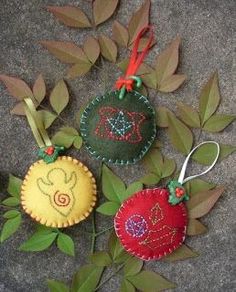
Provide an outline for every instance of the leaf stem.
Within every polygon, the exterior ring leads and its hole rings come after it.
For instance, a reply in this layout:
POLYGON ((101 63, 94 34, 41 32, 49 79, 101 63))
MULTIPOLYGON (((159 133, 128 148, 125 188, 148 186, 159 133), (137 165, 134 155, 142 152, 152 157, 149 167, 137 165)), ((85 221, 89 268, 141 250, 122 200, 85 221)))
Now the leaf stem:
POLYGON ((91 237, 92 235, 91 243, 91 247, 90 251, 93 255, 95 249, 96 237, 96 231, 95 216, 95 211, 93 211, 92 216, 92 232, 91 237))
POLYGON ((96 233, 95 236, 97 237, 101 235, 114 228, 114 226, 110 226, 110 227, 105 229, 101 231, 96 233))

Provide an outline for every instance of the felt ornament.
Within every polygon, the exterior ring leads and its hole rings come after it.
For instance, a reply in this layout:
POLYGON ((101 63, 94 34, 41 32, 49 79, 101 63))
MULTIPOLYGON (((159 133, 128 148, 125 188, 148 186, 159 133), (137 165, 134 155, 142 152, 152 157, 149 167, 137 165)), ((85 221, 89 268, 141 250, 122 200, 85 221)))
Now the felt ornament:
POLYGON ((40 160, 35 162, 29 169, 23 181, 21 191, 21 202, 24 210, 36 221, 47 226, 60 228, 73 225, 83 220, 91 213, 96 201, 96 185, 94 177, 87 167, 78 160, 68 156, 59 156, 59 153, 64 150, 63 147, 52 145, 49 137, 31 99, 25 97, 24 105, 27 118, 35 138, 40 148, 39 153, 40 160))
POLYGON ((142 29, 136 38, 125 77, 119 78, 116 83, 116 90, 106 93, 102 96, 98 96, 88 104, 81 117, 80 129, 85 145, 93 157, 110 163, 121 164, 133 164, 140 160, 145 154, 153 143, 156 133, 155 116, 155 112, 153 108, 146 97, 133 89, 140 87, 142 83, 141 79, 135 75, 150 47, 153 40, 153 30, 149 26, 142 29), (138 48, 140 40, 147 30, 150 30, 149 42, 142 52, 138 53, 138 48))
POLYGON ((161 188, 147 189, 138 192, 129 198, 122 204, 115 217, 114 224, 116 232, 124 248, 131 254, 144 260, 159 259, 168 254, 169 254, 182 245, 185 239, 188 220, 188 213, 184 201, 189 199, 188 195, 184 189, 183 184, 190 180, 206 173, 214 166, 218 158, 220 149, 219 144, 213 141, 208 141, 200 144, 190 152, 185 161, 177 181, 173 180, 168 183, 166 187, 161 188), (193 152, 200 146, 207 143, 214 143, 217 147, 217 155, 211 166, 206 170, 200 174, 184 178, 185 173, 188 161, 193 152))

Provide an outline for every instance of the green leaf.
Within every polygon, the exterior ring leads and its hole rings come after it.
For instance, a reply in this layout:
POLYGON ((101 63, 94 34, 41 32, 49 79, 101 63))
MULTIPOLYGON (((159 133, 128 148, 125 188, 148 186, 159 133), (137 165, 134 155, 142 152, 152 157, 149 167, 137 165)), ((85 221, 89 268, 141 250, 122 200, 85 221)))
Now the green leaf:
POLYGON ((148 170, 152 173, 156 174, 159 177, 161 177, 162 173, 163 163, 164 165, 163 158, 163 157, 159 149, 154 148, 150 150, 149 150, 147 154, 145 156, 142 161, 147 170, 148 170))
POLYGON ((200 126, 200 118, 198 112, 192 107, 183 103, 179 102, 178 104, 177 102, 179 114, 180 118, 184 123, 193 128, 199 128, 200 126))
POLYGON ((90 71, 90 70, 92 66, 92 64, 90 63, 77 63, 79 64, 75 64, 70 68, 68 69, 67 74, 67 78, 69 78, 73 79, 79 76, 83 76, 90 71))
POLYGON ((69 101, 69 93, 66 85, 64 81, 62 80, 60 80, 56 85, 52 91, 49 98, 50 100, 50 104, 57 114, 60 114, 67 105, 69 101))
POLYGON ((119 0, 108 0, 110 1, 104 0, 97 0, 93 1, 93 12, 94 22, 96 26, 102 23, 111 17, 113 13, 114 13, 118 4, 119 0))
POLYGON ((2 204, 6 206, 13 207, 18 206, 20 203, 20 199, 16 197, 10 197, 2 201, 2 204))
POLYGON ((112 201, 114 201, 118 203, 121 203, 122 201, 120 194, 126 191, 125 185, 119 177, 117 176, 104 164, 102 168, 102 189, 103 193, 106 197, 108 199, 112 201))
POLYGON ((160 181, 161 177, 160 178, 157 174, 151 173, 148 174, 140 178, 139 181, 145 185, 153 185, 157 184, 160 181))
POLYGON ((213 207, 217 201, 224 191, 226 189, 222 186, 220 186, 212 190, 204 191, 203 191, 196 194, 192 197, 190 199, 186 204, 186 206, 188 210, 188 214, 190 218, 199 218, 207 214, 213 207))
POLYGON ((79 150, 82 146, 83 142, 82 137, 78 135, 77 137, 76 135, 76 139, 75 137, 73 144, 75 148, 79 150))
POLYGON ((34 97, 38 103, 39 105, 42 102, 45 97, 46 93, 46 87, 45 82, 41 73, 36 80, 33 86, 33 93, 34 97))
POLYGON ((161 177, 164 178, 171 176, 174 172, 176 168, 176 164, 174 160, 172 159, 170 159, 166 157, 164 157, 164 161, 162 170, 162 174, 161 177))
POLYGON ((181 260, 184 260, 190 258, 197 257, 199 254, 193 251, 188 247, 184 244, 183 243, 180 247, 175 250, 170 254, 166 256, 165 256, 163 260, 169 262, 173 262, 181 260))
POLYGON ((18 198, 20 197, 20 192, 21 188, 22 180, 16 177, 11 174, 9 176, 8 186, 7 191, 10 195, 15 197, 18 198))
POLYGON ((47 280, 48 287, 50 291, 51 292, 69 292, 70 290, 68 286, 64 283, 60 281, 54 280, 47 280))
POLYGON ((138 274, 133 276, 131 276, 127 277, 127 280, 131 282, 137 289, 146 292, 154 292, 161 291, 165 289, 168 289, 175 288, 175 285, 161 276, 154 272, 150 271, 143 271, 138 274))
POLYGON ((100 54, 100 47, 98 42, 97 39, 94 38, 90 36, 85 40, 84 47, 84 51, 89 60, 94 64, 98 58, 100 54))
POLYGON ((211 163, 215 160, 217 153, 217 149, 216 145, 212 144, 204 144, 201 146, 193 153, 192 158, 193 159, 199 163, 204 165, 208 165, 213 164, 211 163))
POLYGON ((218 76, 215 72, 203 88, 201 92, 199 104, 199 109, 200 115, 201 123, 202 127, 208 119, 213 115, 217 108, 220 102, 220 95, 218 83, 218 76))
POLYGON ((123 279, 121 283, 120 292, 134 292, 136 291, 135 287, 128 281, 129 280, 123 279))
POLYGON ((78 132, 75 128, 71 127, 63 127, 53 136, 52 141, 53 143, 59 146, 63 146, 66 148, 67 148, 71 147, 77 137, 80 137, 78 136, 78 132))
POLYGON ((66 234, 60 232, 57 238, 57 245, 58 247, 62 252, 71 256, 74 256, 75 254, 75 250, 74 243, 71 237, 66 234))
POLYGON ((220 161, 227 157, 231 154, 236 151, 236 146, 223 144, 220 144, 220 152, 219 159, 220 161))
POLYGON ((43 231, 39 231, 35 233, 34 233, 32 237, 31 237, 26 241, 19 247, 19 250, 23 251, 27 251, 31 252, 40 251, 44 250, 51 246, 52 242, 53 243, 57 236, 57 233, 53 232, 48 233, 48 232, 43 231))
POLYGON ((117 54, 117 47, 113 40, 104 35, 102 35, 98 37, 99 42, 102 56, 109 61, 113 62, 114 63, 116 62, 117 54))
POLYGON ((116 202, 106 202, 102 204, 95 210, 98 212, 102 214, 111 216, 115 215, 118 210, 119 210, 120 204, 116 202))
POLYGON ((156 89, 157 83, 156 75, 154 70, 152 68, 152 72, 147 74, 141 75, 142 80, 145 85, 149 88, 156 89))
POLYGON ((115 20, 113 23, 112 28, 113 38, 119 46, 127 47, 129 39, 129 37, 128 30, 122 25, 117 21, 115 20))
POLYGON ((8 211, 3 214, 3 218, 7 219, 11 219, 16 217, 21 213, 17 210, 10 210, 8 211))
POLYGON ((43 122, 45 129, 48 129, 50 127, 57 117, 57 115, 49 111, 45 110, 41 110, 37 112, 37 113, 43 122))
POLYGON ((169 116, 168 114, 169 121, 168 134, 170 138, 172 145, 179 151, 186 155, 189 153, 192 147, 193 143, 193 135, 189 128, 178 119, 174 116, 171 113, 169 116))
POLYGON ((168 126, 168 115, 172 114, 175 115, 167 108, 161 106, 156 108, 156 122, 157 126, 163 128, 167 128, 168 126))
POLYGON ((184 186, 186 189, 189 195, 194 195, 199 192, 209 190, 215 187, 215 184, 207 182, 201 179, 197 178, 195 178, 186 183, 184 186))
POLYGON ((200 235, 206 233, 208 231, 206 226, 203 225, 200 221, 196 219, 190 218, 188 222, 187 231, 187 235, 191 236, 200 235))
POLYGON ((135 257, 133 257, 129 259, 126 263, 124 267, 124 274, 126 277, 131 276, 138 274, 141 270, 143 266, 143 261, 135 257))
POLYGON ((120 243, 119 240, 116 235, 115 232, 112 232, 109 239, 108 244, 109 251, 114 262, 116 263, 120 263, 124 262, 130 257, 131 257, 124 249, 120 243))
POLYGON ((206 122, 203 127, 203 129, 209 132, 213 132, 213 133, 222 131, 223 130, 231 123, 235 120, 236 116, 234 115, 214 114, 216 115, 212 115, 206 122))
POLYGON ((121 196, 122 198, 122 202, 128 198, 132 195, 139 191, 143 189, 143 185, 140 181, 136 181, 138 182, 135 182, 129 185, 124 193, 120 194, 123 196, 121 196))
POLYGON ((95 253, 90 256, 90 259, 92 263, 98 266, 104 267, 107 266, 111 265, 112 261, 110 256, 107 252, 103 251, 99 251, 95 253))
POLYGON ((94 291, 99 282, 104 269, 104 267, 99 267, 93 264, 89 264, 80 268, 80 270, 76 273, 75 274, 73 278, 71 292, 87 292, 94 291))
POLYGON ((2 228, 1 235, 1 242, 5 241, 7 239, 17 231, 20 226, 21 222, 22 222, 22 218, 20 212, 18 215, 13 218, 7 220, 4 224, 2 228))
POLYGON ((187 76, 183 74, 174 74, 163 80, 159 86, 158 90, 165 93, 169 93, 174 91, 178 89, 184 82, 186 80, 187 76))

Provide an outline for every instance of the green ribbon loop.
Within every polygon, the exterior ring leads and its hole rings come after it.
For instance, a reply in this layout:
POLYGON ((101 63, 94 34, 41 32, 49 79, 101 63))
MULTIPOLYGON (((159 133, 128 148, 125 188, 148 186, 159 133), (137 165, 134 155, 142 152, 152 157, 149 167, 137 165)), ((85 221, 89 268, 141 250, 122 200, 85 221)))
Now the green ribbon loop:
MULTIPOLYGON (((136 84, 134 85, 138 88, 140 88, 142 85, 142 80, 141 78, 137 76, 131 75, 132 76, 128 76, 127 79, 131 79, 135 81, 136 84)), ((126 85, 123 85, 121 89, 120 90, 119 94, 119 98, 121 101, 124 97, 126 92, 126 85)))

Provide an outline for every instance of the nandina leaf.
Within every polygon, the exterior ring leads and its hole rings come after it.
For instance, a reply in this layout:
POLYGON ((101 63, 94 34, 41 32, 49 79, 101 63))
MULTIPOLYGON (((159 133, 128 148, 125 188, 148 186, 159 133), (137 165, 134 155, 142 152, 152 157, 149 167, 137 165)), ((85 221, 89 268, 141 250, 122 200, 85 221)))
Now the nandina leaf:
POLYGON ((52 280, 47 280, 47 283, 49 290, 50 288, 50 292, 70 292, 70 290, 68 286, 64 283, 60 281, 52 280))
POLYGON ((158 183, 160 180, 162 178, 155 173, 147 173, 149 174, 145 175, 138 180, 145 185, 154 185, 158 183))
POLYGON ((68 69, 67 74, 67 78, 73 78, 71 79, 78 77, 78 76, 82 76, 89 72, 92 66, 92 64, 90 63, 79 63, 72 66, 72 67, 68 69))
POLYGON ((181 246, 170 254, 164 257, 164 261, 170 262, 174 262, 180 260, 184 260, 190 258, 197 257, 199 254, 193 251, 187 246, 184 244, 181 245, 181 246))
POLYGON ((201 179, 197 178, 196 178, 187 182, 184 186, 190 196, 194 195, 199 192, 209 190, 215 187, 215 184, 207 182, 201 179))
MULTIPOLYGON (((150 66, 144 63, 142 63, 138 69, 137 73, 135 74, 138 75, 142 75, 144 76, 152 73, 155 72, 153 68, 150 66)), ((126 70, 128 66, 130 60, 129 59, 125 59, 121 61, 122 62, 117 63, 117 65, 121 70, 124 73, 126 70)))
POLYGON ((109 252, 112 258, 115 263, 121 263, 127 261, 128 258, 131 257, 124 249, 120 243, 120 242, 115 233, 116 232, 112 232, 109 239, 108 244, 109 252))
POLYGON ((8 184, 7 191, 11 196, 18 198, 20 198, 20 193, 22 182, 22 180, 17 177, 16 177, 11 174, 10 173, 9 178, 8 184))
POLYGON ((236 146, 223 144, 220 144, 220 154, 219 159, 220 161, 227 157, 231 154, 236 151, 236 146))
POLYGON ((60 232, 57 238, 57 245, 58 247, 62 252, 71 256, 74 256, 75 254, 75 250, 74 242, 71 237, 64 233, 60 232))
POLYGON ((128 26, 128 30, 130 39, 129 40, 129 44, 132 44, 137 36, 137 35, 141 30, 143 28, 149 24, 149 16, 150 4, 150 0, 145 0, 144 4, 133 14, 129 22, 128 26))
POLYGON ((186 124, 191 127, 195 128, 199 128, 200 126, 200 118, 198 112, 192 107, 183 103, 179 102, 178 104, 177 102, 179 114, 181 120, 186 124))
POLYGON ((49 98, 50 100, 50 104, 57 114, 60 114, 67 105, 69 101, 69 93, 66 85, 64 81, 62 80, 60 80, 53 89, 51 93, 49 98))
POLYGON ((76 27, 80 28, 87 27, 91 27, 91 24, 88 18, 85 14, 80 8, 71 6, 61 6, 63 7, 57 6, 47 6, 47 9, 52 13, 62 22, 66 25, 72 27, 76 27))
POLYGON ((34 97, 39 104, 42 102, 45 97, 46 93, 46 87, 45 82, 41 73, 36 80, 33 86, 33 93, 34 97))
POLYGON ((66 147, 67 148, 71 147, 75 140, 78 135, 78 131, 75 129, 71 127, 63 127, 53 136, 52 141, 53 143, 57 145, 66 147))
POLYGON ((142 80, 145 85, 149 88, 156 89, 157 83, 156 74, 154 70, 152 72, 147 74, 141 75, 142 80))
POLYGON ((218 76, 215 72, 206 84, 202 89, 200 97, 199 106, 200 117, 201 121, 201 125, 203 126, 208 119, 213 115, 217 108, 220 102, 220 95, 218 83, 218 76))
MULTIPOLYGON (((149 39, 148 37, 142 37, 140 40, 138 48, 138 52, 139 52, 143 51, 146 46, 148 45, 149 39)), ((156 43, 155 39, 154 38, 149 46, 149 49, 153 47, 156 43)), ((129 49, 131 49, 132 50, 134 43, 130 45, 129 49)))
POLYGON ((176 168, 176 164, 174 160, 175 159, 170 159, 166 157, 164 157, 164 162, 162 168, 161 177, 164 178, 168 177, 168 176, 172 175, 176 168))
POLYGON ((161 177, 162 173, 163 163, 164 163, 162 154, 161 153, 159 149, 154 148, 154 149, 149 150, 147 154, 145 156, 142 161, 147 169, 150 170, 148 171, 155 174, 159 177, 161 177))
POLYGON ((83 141, 82 137, 78 135, 77 137, 76 135, 75 141, 74 139, 73 145, 75 148, 79 150, 82 146, 83 142, 83 141))
POLYGON ((169 125, 168 130, 168 134, 170 138, 171 142, 176 149, 186 155, 189 153, 192 147, 193 141, 193 135, 189 128, 173 115, 169 113, 168 118, 169 122, 168 123, 169 125))
POLYGON ((100 54, 100 47, 98 42, 97 39, 94 38, 90 36, 85 40, 84 47, 84 51, 89 60, 94 64, 98 58, 100 54))
POLYGON ((57 115, 49 111, 45 110, 41 110, 37 112, 37 113, 42 121, 46 130, 47 129, 50 127, 57 117, 57 115))
POLYGON ((99 40, 100 47, 101 49, 101 53, 103 57, 112 62, 116 62, 117 54, 117 47, 113 40, 104 35, 100 35, 98 40, 99 40))
POLYGON ((216 145, 212 144, 208 143, 210 144, 206 144, 202 145, 193 153, 192 158, 193 159, 199 163, 204 165, 208 165, 212 164, 216 157, 217 153, 217 149, 216 145))
POLYGON ((168 77, 161 82, 159 87, 159 91, 169 93, 167 92, 172 92, 179 88, 183 83, 186 79, 186 75, 182 74, 175 74, 168 77))
POLYGON ((8 211, 3 214, 3 218, 7 219, 11 219, 17 217, 20 213, 20 211, 16 210, 10 210, 8 211))
POLYGON ((187 235, 191 236, 200 235, 205 233, 209 230, 206 229, 208 228, 204 226, 200 221, 196 219, 190 218, 188 222, 187 231, 187 235))
POLYGON ((143 189, 143 184, 139 181, 137 181, 133 183, 128 186, 124 193, 121 193, 122 201, 123 201, 130 197, 130 196, 143 189))
POLYGON ((235 120, 236 116, 234 115, 216 114, 214 115, 212 115, 206 122, 203 127, 204 130, 211 132, 219 132, 223 130, 231 123, 235 120))
POLYGON ((9 238, 12 235, 18 230, 21 224, 22 220, 21 213, 18 214, 18 215, 12 218, 7 220, 3 225, 1 232, 1 234, 0 241, 2 242, 9 238))
POLYGON ((14 207, 20 205, 20 199, 16 197, 9 197, 5 199, 2 201, 3 206, 4 205, 10 207, 14 207))
POLYGON ((121 283, 120 290, 120 292, 134 292, 136 291, 135 287, 128 281, 129 280, 123 279, 121 283))
POLYGON ((93 13, 94 21, 95 25, 98 25, 104 22, 112 16, 112 15, 115 11, 118 4, 119 0, 108 0, 110 1, 104 0, 94 0, 93 3, 93 13))
POLYGON ((71 64, 76 63, 89 63, 89 61, 85 54, 83 50, 72 42, 52 41, 41 41, 40 43, 51 53, 56 57, 62 62, 71 64))
POLYGON ((124 267, 124 273, 125 277, 130 276, 132 276, 138 274, 141 270, 143 266, 144 262, 142 260, 135 257, 131 257, 126 263, 124 267))
POLYGON ((177 38, 173 40, 169 46, 162 52, 157 56, 156 65, 156 72, 158 87, 159 90, 164 82, 165 85, 165 80, 169 78, 170 76, 174 74, 177 68, 179 60, 179 53, 180 37, 177 37, 177 38))
POLYGON ((96 210, 98 212, 105 215, 112 216, 116 214, 120 206, 120 204, 116 202, 112 202, 114 201, 110 202, 106 202, 100 205, 96 210))
POLYGON ((5 85, 9 93, 14 97, 19 100, 23 100, 26 97, 33 97, 33 94, 29 86, 22 80, 18 78, 12 77, 5 75, 0 75, 0 79, 5 85))
POLYGON ((90 257, 90 259, 92 263, 98 266, 102 266, 103 267, 111 265, 112 261, 110 256, 107 252, 103 251, 99 251, 95 253, 93 253, 90 257))
POLYGON ((163 128, 167 128, 168 126, 168 115, 173 114, 171 115, 175 115, 167 108, 162 106, 156 108, 156 122, 157 126, 163 128))
POLYGON ((24 116, 25 114, 24 104, 23 102, 19 102, 11 109, 10 113, 13 115, 17 115, 24 116))
POLYGON ((114 20, 112 28, 113 38, 118 45, 125 47, 127 47, 129 39, 129 37, 128 30, 121 24, 118 21, 114 20))
POLYGON ((220 186, 212 190, 204 191, 198 193, 191 197, 189 201, 188 201, 186 205, 188 209, 188 214, 190 218, 199 218, 207 214, 212 208, 224 191, 226 189, 222 186, 220 186))

